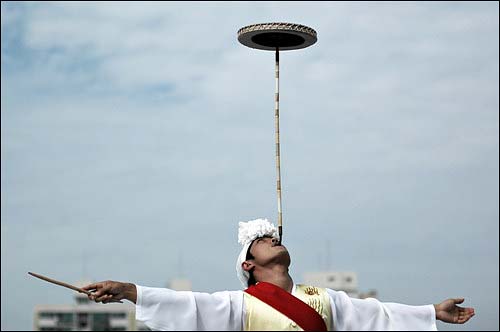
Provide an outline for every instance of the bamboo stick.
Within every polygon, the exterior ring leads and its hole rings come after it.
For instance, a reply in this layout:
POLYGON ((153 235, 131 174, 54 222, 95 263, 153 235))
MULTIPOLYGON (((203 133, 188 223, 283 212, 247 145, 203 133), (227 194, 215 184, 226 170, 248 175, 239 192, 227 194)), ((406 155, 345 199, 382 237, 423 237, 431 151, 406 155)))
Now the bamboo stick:
POLYGON ((84 290, 75 286, 59 281, 43 276, 42 275, 31 272, 28 272, 28 274, 48 282, 61 286, 74 290, 80 293, 83 293, 87 295, 91 295, 92 293, 89 291, 84 290))
MULTIPOLYGON (((61 286, 71 289, 80 293, 83 293, 87 295, 92 295, 92 292, 84 290, 81 288, 74 286, 70 284, 55 280, 36 273, 30 272, 27 273, 31 275, 45 281, 61 286)), ((123 303, 121 300, 112 300, 108 302, 114 302, 123 303)))
POLYGON ((279 126, 279 49, 280 48, 276 47, 275 60, 275 84, 276 82, 275 91, 275 131, 276 153, 276 159, 277 181, 277 186, 278 208, 278 223, 279 241, 280 246, 282 242, 282 214, 281 191, 281 184, 280 161, 280 149, 279 126))

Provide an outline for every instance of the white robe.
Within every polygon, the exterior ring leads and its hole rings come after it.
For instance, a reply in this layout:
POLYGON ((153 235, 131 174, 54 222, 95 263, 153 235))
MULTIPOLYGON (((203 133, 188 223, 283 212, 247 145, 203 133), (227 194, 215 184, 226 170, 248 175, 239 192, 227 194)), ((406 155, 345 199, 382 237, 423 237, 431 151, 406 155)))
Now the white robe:
MULTIPOLYGON (((136 285, 137 289, 136 314, 136 319, 142 321, 153 330, 214 330, 221 331, 225 330, 240 331, 244 329, 245 309, 243 291, 223 291, 210 294, 190 291, 175 291, 164 288, 153 288, 136 285)), ((327 289, 331 302, 334 326, 329 326, 328 330, 437 330, 436 325, 435 310, 433 305, 412 306, 395 303, 383 303, 375 299, 357 299, 348 297, 345 292, 327 289)), ((295 284, 291 293, 295 294, 295 284)))

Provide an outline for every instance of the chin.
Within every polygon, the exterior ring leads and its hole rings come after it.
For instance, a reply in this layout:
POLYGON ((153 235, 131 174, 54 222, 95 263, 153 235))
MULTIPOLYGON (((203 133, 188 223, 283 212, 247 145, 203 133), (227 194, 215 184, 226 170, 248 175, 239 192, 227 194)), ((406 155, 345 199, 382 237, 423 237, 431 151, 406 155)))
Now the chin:
POLYGON ((291 262, 291 259, 289 254, 287 250, 286 249, 281 252, 280 253, 279 258, 282 263, 283 261, 283 264, 289 266, 291 262))

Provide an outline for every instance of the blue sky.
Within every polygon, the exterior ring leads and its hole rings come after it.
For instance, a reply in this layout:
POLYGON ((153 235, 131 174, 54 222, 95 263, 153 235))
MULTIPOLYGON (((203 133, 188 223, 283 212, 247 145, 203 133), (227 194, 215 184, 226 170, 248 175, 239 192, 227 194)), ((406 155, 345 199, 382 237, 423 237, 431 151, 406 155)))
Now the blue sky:
POLYGON ((1 3, 1 291, 2 329, 31 329, 34 304, 71 303, 71 293, 33 280, 25 273, 30 270, 72 283, 82 278, 123 280, 150 286, 164 286, 169 279, 181 276, 191 279, 195 290, 209 292, 240 287, 233 268, 238 253, 237 222, 263 217, 276 221, 274 141, 274 53, 246 48, 237 42, 236 31, 245 25, 264 22, 293 22, 307 25, 318 31, 318 42, 310 48, 280 54, 280 103, 284 241, 292 255, 291 274, 298 283, 305 272, 327 269, 357 271, 361 290, 376 289, 382 301, 415 304, 435 303, 450 297, 466 297, 465 305, 476 307, 476 316, 465 326, 438 325, 440 329, 498 329, 499 110, 499 6, 497 2, 423 3, 251 2, 82 3, 8 2, 1 3))

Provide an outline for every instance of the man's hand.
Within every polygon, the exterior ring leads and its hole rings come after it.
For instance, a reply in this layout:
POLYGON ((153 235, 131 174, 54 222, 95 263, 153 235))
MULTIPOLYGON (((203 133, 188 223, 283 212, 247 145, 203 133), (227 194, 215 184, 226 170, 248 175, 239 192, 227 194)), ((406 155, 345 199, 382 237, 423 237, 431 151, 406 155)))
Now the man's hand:
POLYGON ((461 303, 465 300, 462 298, 457 298, 455 299, 448 299, 444 301, 439 304, 434 305, 436 313, 436 319, 440 320, 444 322, 456 324, 462 324, 468 321, 471 317, 475 315, 473 308, 466 308, 460 307, 456 305, 461 303))
POLYGON ((89 299, 96 302, 108 303, 113 302, 117 302, 123 299, 136 303, 137 295, 136 285, 129 283, 125 283, 114 281, 108 281, 110 280, 96 283, 94 283, 81 288, 84 290, 91 291, 92 295, 88 295, 89 299))

